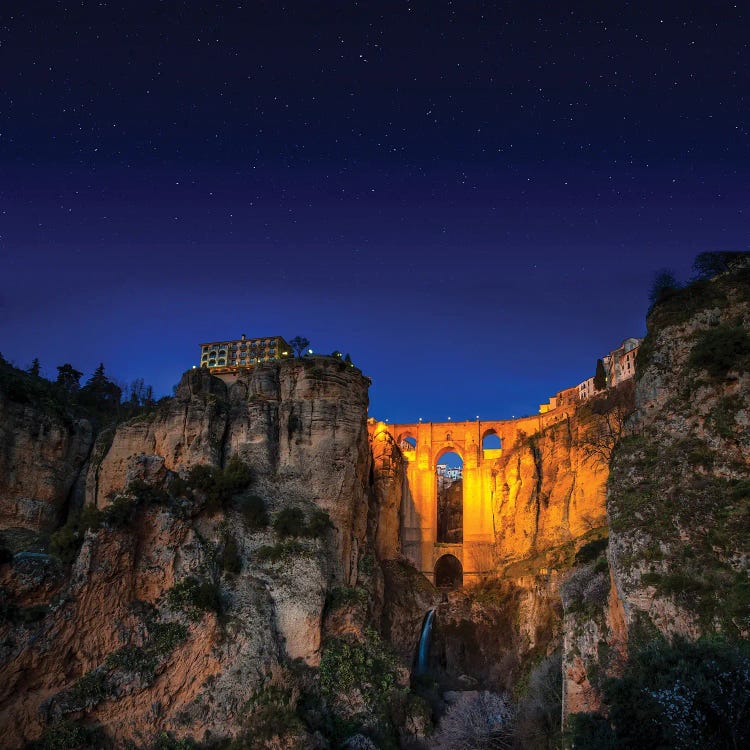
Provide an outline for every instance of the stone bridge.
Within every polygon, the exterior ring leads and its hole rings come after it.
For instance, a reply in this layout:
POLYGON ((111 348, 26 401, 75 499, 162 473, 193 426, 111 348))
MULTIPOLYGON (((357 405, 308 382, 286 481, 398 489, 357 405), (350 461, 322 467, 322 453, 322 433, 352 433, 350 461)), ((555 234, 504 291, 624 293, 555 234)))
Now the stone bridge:
MULTIPOLYGON (((479 579, 492 568, 495 537, 493 514, 496 469, 501 456, 526 435, 533 434, 566 417, 567 413, 562 408, 542 414, 513 420, 401 424, 389 424, 371 419, 369 425, 371 439, 388 441, 398 447, 407 463, 406 482, 401 502, 399 528, 400 552, 408 559, 432 582, 440 585, 446 576, 458 573, 458 581, 468 582, 479 579), (463 461, 463 529, 462 542, 450 543, 438 541, 438 491, 437 466, 447 452, 456 452, 463 461), (483 448, 484 439, 492 435, 499 437, 500 447, 483 448)), ((390 460, 388 452, 375 457, 376 463, 390 460)))

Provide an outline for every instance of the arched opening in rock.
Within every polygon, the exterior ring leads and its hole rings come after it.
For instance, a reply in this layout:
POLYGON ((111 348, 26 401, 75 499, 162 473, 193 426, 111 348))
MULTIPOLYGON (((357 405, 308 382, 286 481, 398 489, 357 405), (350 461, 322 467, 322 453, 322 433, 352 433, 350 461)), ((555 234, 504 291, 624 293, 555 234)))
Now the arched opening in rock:
POLYGON ((447 554, 440 557, 437 561, 435 567, 435 586, 439 588, 460 588, 463 584, 463 571, 461 563, 454 555, 447 554))
POLYGON ((437 500, 437 543, 463 543, 463 483, 462 479, 463 461, 458 453, 451 451, 439 455, 436 466, 437 500))

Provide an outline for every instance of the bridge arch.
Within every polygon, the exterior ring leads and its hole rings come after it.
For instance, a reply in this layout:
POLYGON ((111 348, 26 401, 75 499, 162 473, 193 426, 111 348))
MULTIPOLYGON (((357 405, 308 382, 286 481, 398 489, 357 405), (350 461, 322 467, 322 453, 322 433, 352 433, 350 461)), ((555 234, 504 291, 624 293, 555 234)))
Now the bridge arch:
POLYGON ((398 435, 397 444, 403 453, 412 453, 416 451, 417 444, 417 440, 414 434, 410 431, 406 431, 398 435))
POLYGON ((460 588, 463 584, 463 567, 458 558, 451 554, 443 554, 436 562, 434 570, 435 584, 437 588, 460 588))
POLYGON ((464 462, 463 458, 456 450, 446 446, 438 452, 435 461, 435 480, 436 518, 437 522, 436 539, 437 543, 461 544, 463 540, 464 501, 463 474, 464 462))
POLYGON ((489 459, 496 458, 501 455, 502 441, 497 431, 493 428, 489 428, 483 431, 481 444, 482 452, 482 459, 489 459))

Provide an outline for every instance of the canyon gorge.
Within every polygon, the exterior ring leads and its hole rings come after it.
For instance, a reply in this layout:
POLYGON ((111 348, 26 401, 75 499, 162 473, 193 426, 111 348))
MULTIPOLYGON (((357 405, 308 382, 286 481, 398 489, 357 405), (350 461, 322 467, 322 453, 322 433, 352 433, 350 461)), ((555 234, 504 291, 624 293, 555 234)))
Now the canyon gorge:
POLYGON ((174 394, 129 420, 111 424, 68 401, 40 379, 0 362, 0 725, 6 747, 448 748, 446 722, 468 700, 502 700, 513 729, 506 747, 561 748, 578 715, 609 730, 607 680, 627 674, 630 655, 656 639, 720 637, 730 644, 746 643, 750 634, 750 342, 750 268, 744 266, 667 294, 650 311, 634 378, 589 399, 518 420, 390 425, 368 415, 368 377, 337 358, 312 356, 270 363, 245 371, 229 386, 203 368, 186 371, 174 394), (435 466, 449 449, 464 460, 461 542, 438 540, 435 466), (464 585, 435 587, 435 569, 446 554, 458 560, 464 585), (419 642, 430 611, 431 639, 420 670, 415 669, 419 642), (484 436, 498 435, 501 448, 483 449, 484 436))

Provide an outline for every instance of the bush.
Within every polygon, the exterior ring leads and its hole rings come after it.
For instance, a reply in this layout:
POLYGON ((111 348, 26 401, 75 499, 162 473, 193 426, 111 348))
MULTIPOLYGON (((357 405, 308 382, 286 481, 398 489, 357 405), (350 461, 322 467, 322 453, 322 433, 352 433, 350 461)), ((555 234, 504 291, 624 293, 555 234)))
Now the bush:
POLYGON ((305 518, 301 509, 297 508, 285 508, 280 511, 274 520, 273 525, 274 531, 280 536, 284 537, 305 535, 306 529, 305 518))
POLYGON ((574 562, 577 565, 590 563, 595 561, 606 551, 609 539, 605 536, 604 538, 593 540, 585 544, 576 552, 574 562))
POLYGON ((478 750, 499 750, 513 747, 514 717, 512 706, 506 697, 487 691, 462 693, 448 709, 441 721, 435 736, 434 747, 438 750, 455 750, 459 748, 470 748, 478 750))
POLYGON ((49 547, 50 554, 55 555, 65 564, 72 564, 75 560, 81 547, 86 530, 99 528, 103 517, 102 512, 92 505, 87 505, 80 511, 72 515, 66 524, 51 535, 49 547))
POLYGON ((236 574, 240 573, 242 568, 242 562, 239 553, 236 541, 233 537, 229 536, 225 540, 221 556, 221 565, 223 570, 229 573, 236 574))
POLYGON ((212 611, 217 613, 221 612, 221 605, 218 588, 210 581, 199 581, 191 576, 179 582, 167 592, 167 602, 172 609, 179 609, 188 613, 192 619, 198 619, 202 611, 212 611))
POLYGON ((187 478, 186 483, 189 488, 203 492, 206 497, 206 509, 210 512, 215 512, 226 507, 231 499, 248 488, 252 482, 252 474, 250 468, 236 456, 231 458, 224 469, 203 465, 198 465, 191 468, 187 478))
POLYGON ((69 694, 72 701, 76 704, 82 704, 86 706, 93 706, 100 702, 109 696, 111 687, 104 671, 98 670, 93 670, 82 676, 72 687, 69 694))
POLYGON ((108 656, 105 663, 107 667, 116 669, 140 675, 145 683, 150 683, 154 678, 159 659, 171 653, 175 646, 187 637, 187 629, 180 623, 150 623, 148 637, 143 646, 130 645, 119 649, 108 656))
POLYGON ((341 586, 331 590, 328 597, 327 606, 328 610, 334 610, 341 607, 366 603, 368 599, 367 591, 361 587, 353 587, 341 586))
POLYGON ((562 584, 560 589, 561 599, 567 612, 581 612, 593 615, 603 608, 607 601, 610 587, 609 576, 602 570, 598 570, 596 564, 574 569, 567 579, 562 584))
POLYGON ((746 370, 750 359, 750 337, 742 325, 734 326, 723 324, 705 332, 693 347, 690 356, 689 363, 693 368, 704 369, 712 376, 717 378, 725 376, 730 370, 746 370))
POLYGON ((570 715, 568 722, 568 733, 572 740, 572 746, 577 750, 616 750, 621 747, 617 742, 611 726, 605 717, 597 713, 579 713, 570 715))
POLYGON ((257 550, 256 555, 257 559, 262 562, 278 562, 283 559, 291 557, 296 557, 309 554, 305 547, 295 540, 289 540, 272 546, 264 545, 257 550))
POLYGON ((672 644, 656 639, 632 653, 621 678, 609 679, 604 686, 604 695, 612 728, 608 739, 604 718, 594 715, 571 723, 573 744, 577 748, 694 748, 730 749, 750 746, 750 704, 746 698, 750 693, 750 659, 736 647, 725 642, 705 639, 694 642, 676 639, 672 644))
POLYGON ((296 748, 305 747, 299 743, 306 730, 297 712, 300 695, 293 673, 281 667, 273 667, 263 687, 255 693, 243 708, 245 729, 249 730, 244 743, 238 747, 257 748, 273 747, 296 748))
POLYGON ((169 732, 162 732, 157 737, 151 746, 150 750, 199 750, 200 746, 191 738, 176 739, 169 732))
POLYGON ((26 745, 25 750, 88 750, 93 747, 97 747, 101 738, 101 732, 96 728, 81 725, 71 721, 62 721, 46 729, 41 738, 26 745))
POLYGON ((519 703, 518 734, 524 750, 545 750, 559 747, 561 736, 560 718, 562 709, 562 659, 560 651, 542 660, 530 673, 525 694, 519 703))
POLYGON ((236 502, 236 506, 246 525, 250 529, 258 529, 268 526, 269 521, 265 501, 260 497, 256 495, 246 495, 238 498, 236 502))
POLYGON ((183 625, 179 623, 162 623, 154 622, 149 625, 149 647, 153 649, 156 654, 161 655, 165 655, 169 653, 181 642, 187 637, 187 628, 183 625))
POLYGON ((114 498, 111 504, 102 511, 102 521, 111 528, 122 529, 130 526, 134 520, 138 504, 133 498, 121 495, 114 498))
POLYGON ((50 540, 49 549, 51 554, 57 557, 65 564, 71 565, 77 557, 82 541, 82 536, 74 524, 66 524, 51 535, 50 540))
POLYGON ((310 518, 307 524, 307 528, 306 535, 312 537, 317 537, 322 536, 328 530, 333 528, 333 524, 327 512, 319 508, 314 508, 310 514, 310 518))
POLYGON ((370 710, 382 713, 387 707, 392 691, 398 688, 397 675, 397 661, 389 649, 374 630, 368 628, 365 632, 365 640, 361 642, 335 638, 326 643, 321 657, 320 668, 320 685, 323 696, 335 701, 338 696, 346 696, 354 691, 358 691, 370 710))
POLYGON ((286 537, 292 536, 305 537, 320 537, 329 529, 334 527, 327 512, 317 507, 313 508, 307 521, 302 510, 295 507, 282 509, 274 519, 273 528, 279 536, 286 537))

